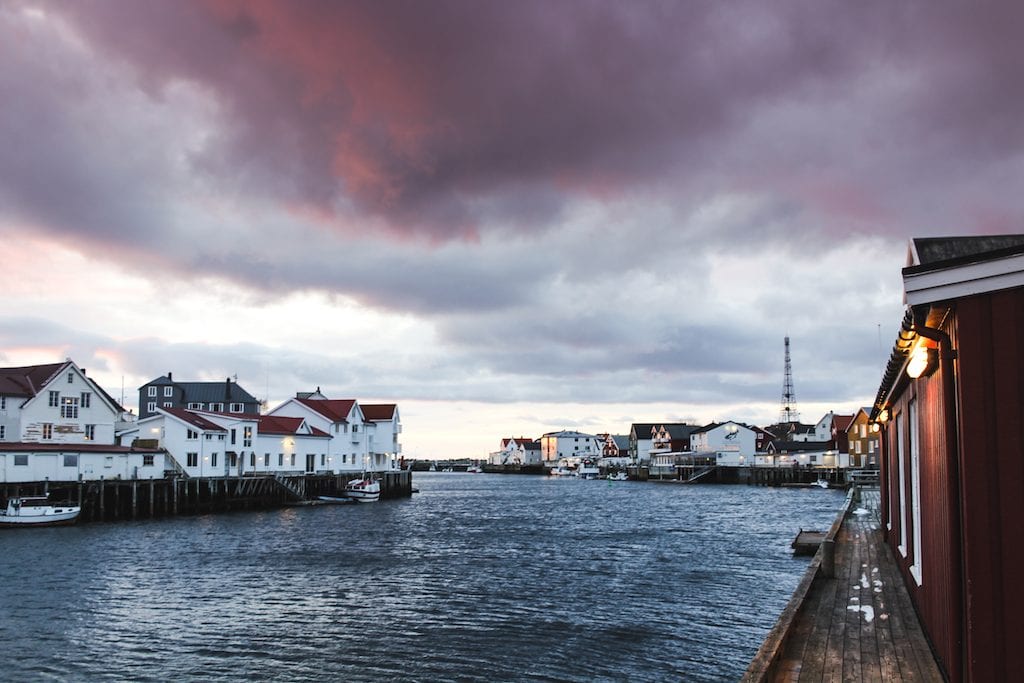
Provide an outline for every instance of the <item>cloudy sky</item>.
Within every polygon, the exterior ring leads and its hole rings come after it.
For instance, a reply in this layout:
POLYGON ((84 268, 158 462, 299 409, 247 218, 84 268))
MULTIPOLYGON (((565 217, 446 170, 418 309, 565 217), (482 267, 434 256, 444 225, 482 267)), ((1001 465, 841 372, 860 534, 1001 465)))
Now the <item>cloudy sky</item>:
POLYGON ((765 425, 778 418, 783 384, 783 338, 790 335, 797 404, 804 422, 871 403, 902 314, 900 271, 911 236, 1023 232, 1024 4, 1016 3, 533 1, 113 1, 58 3, 12 0, 0 3, 0 365, 23 365, 72 358, 131 408, 139 385, 169 371, 182 380, 232 377, 270 404, 317 386, 333 397, 400 403, 407 457, 476 456, 495 449, 501 437, 566 428, 625 434, 633 421, 737 419, 765 425))

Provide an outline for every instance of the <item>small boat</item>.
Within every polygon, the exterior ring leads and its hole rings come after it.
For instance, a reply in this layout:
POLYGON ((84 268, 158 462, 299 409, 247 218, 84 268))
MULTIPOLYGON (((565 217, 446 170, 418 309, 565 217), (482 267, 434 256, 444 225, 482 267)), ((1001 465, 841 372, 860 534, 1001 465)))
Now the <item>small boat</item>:
POLYGON ((345 491, 347 497, 361 503, 376 502, 379 500, 381 491, 380 482, 369 477, 365 477, 361 479, 350 480, 347 485, 345 491))
POLYGON ((600 475, 600 470, 595 464, 588 460, 586 460, 580 464, 575 473, 575 476, 582 479, 593 480, 598 479, 600 475))
POLYGON ((819 479, 815 482, 815 486, 817 486, 821 488, 826 489, 830 488, 830 487, 829 483, 825 480, 823 479, 819 479))
POLYGON ((322 495, 317 497, 317 501, 322 504, 349 504, 355 501, 352 498, 346 497, 326 496, 322 495))
POLYGON ((437 467, 435 462, 432 462, 429 467, 428 471, 432 472, 436 472, 437 471, 437 467))
POLYGON ((607 479, 611 481, 628 481, 628 476, 625 472, 619 471, 620 472, 611 473, 607 475, 607 479))
POLYGON ((468 467, 466 471, 468 473, 483 473, 482 467, 478 465, 473 465, 468 467))
POLYGON ((80 507, 62 503, 53 503, 49 501, 47 496, 33 496, 29 497, 13 497, 9 499, 6 508, 0 511, 0 527, 17 528, 23 527, 67 525, 75 523, 81 511, 80 507))
POLYGON ((574 476, 575 472, 573 470, 563 467, 557 467, 550 470, 549 473, 550 476, 562 477, 567 476, 574 476))
POLYGON ((441 470, 443 472, 449 473, 454 471, 454 468, 452 467, 446 467, 441 470))

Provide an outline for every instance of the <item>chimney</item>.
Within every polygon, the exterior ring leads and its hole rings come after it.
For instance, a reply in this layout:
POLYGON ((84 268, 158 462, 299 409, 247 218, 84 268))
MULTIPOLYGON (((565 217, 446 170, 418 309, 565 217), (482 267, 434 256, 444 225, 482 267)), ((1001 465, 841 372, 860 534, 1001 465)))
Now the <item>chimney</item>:
POLYGON ((168 372, 167 375, 168 380, 173 381, 172 377, 172 373, 170 372, 168 372))

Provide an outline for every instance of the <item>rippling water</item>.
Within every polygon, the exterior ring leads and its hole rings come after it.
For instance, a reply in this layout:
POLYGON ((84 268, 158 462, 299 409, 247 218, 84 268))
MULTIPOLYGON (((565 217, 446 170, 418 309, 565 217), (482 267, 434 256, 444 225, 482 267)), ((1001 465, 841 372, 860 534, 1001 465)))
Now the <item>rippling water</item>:
POLYGON ((213 679, 467 681, 736 680, 744 670, 789 598, 808 562, 793 558, 788 545, 798 528, 828 527, 843 501, 840 492, 731 486, 682 486, 456 473, 416 473, 414 498, 371 505, 320 507, 35 530, 6 530, 0 534, 0 650, 4 679, 119 680, 213 679))

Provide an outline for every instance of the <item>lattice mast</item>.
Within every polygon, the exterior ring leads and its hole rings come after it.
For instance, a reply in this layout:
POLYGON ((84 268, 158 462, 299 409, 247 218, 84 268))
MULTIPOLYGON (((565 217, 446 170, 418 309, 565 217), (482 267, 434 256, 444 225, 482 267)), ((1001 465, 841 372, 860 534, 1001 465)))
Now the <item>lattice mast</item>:
POLYGON ((784 340, 785 350, 784 381, 781 403, 781 407, 779 419, 780 424, 794 423, 799 421, 799 413, 796 407, 796 401, 793 383, 790 350, 790 339, 787 335, 784 340))

